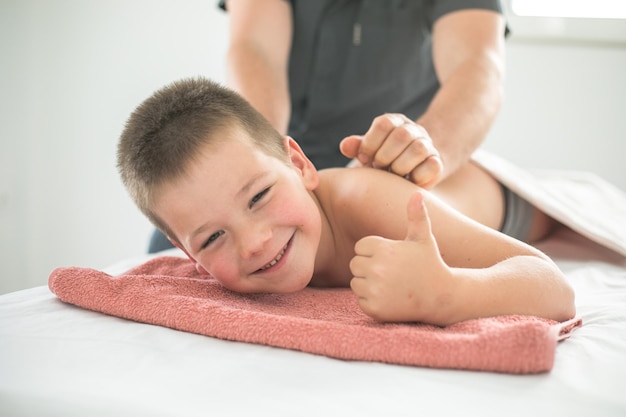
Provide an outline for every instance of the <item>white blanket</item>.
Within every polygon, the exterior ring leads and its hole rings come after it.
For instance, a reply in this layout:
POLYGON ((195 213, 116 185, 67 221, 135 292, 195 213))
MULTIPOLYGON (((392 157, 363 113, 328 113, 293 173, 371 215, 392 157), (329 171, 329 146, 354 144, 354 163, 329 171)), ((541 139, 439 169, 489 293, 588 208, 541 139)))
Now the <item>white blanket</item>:
POLYGON ((558 221, 591 240, 613 250, 626 257, 626 194, 611 184, 594 174, 586 172, 576 171, 565 172, 553 170, 532 171, 520 169, 508 161, 485 151, 478 151, 473 156, 474 161, 494 176, 504 185, 558 221))

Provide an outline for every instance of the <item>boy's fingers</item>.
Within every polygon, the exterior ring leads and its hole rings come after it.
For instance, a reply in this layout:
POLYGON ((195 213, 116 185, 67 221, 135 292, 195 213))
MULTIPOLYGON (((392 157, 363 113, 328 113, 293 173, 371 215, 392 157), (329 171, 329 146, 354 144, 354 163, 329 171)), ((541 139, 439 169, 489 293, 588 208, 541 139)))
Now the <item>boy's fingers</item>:
POLYGON ((384 237, 378 236, 370 235, 372 236, 366 236, 362 238, 355 243, 354 250, 356 255, 367 257, 371 257, 375 254, 377 249, 381 243, 387 241, 384 237))
POLYGON ((430 221, 424 202, 424 198, 421 192, 417 191, 410 199, 407 206, 408 224, 406 239, 404 240, 419 241, 429 239, 431 235, 431 228, 430 221))

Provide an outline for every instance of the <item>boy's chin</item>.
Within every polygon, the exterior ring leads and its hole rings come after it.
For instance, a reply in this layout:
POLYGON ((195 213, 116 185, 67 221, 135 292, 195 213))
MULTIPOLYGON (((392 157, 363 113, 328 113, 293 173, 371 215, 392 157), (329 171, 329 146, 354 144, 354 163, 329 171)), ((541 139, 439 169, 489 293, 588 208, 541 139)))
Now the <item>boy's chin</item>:
POLYGON ((279 286, 268 292, 280 294, 290 294, 295 293, 301 291, 306 288, 307 288, 310 283, 311 279, 304 279, 300 280, 295 280, 287 282, 283 285, 279 286))
POLYGON ((260 285, 256 287, 240 288, 234 288, 218 280, 222 286, 234 292, 245 294, 261 294, 265 293, 278 294, 292 294, 301 291, 309 286, 311 279, 303 278, 301 279, 286 279, 285 281, 275 285, 260 285))

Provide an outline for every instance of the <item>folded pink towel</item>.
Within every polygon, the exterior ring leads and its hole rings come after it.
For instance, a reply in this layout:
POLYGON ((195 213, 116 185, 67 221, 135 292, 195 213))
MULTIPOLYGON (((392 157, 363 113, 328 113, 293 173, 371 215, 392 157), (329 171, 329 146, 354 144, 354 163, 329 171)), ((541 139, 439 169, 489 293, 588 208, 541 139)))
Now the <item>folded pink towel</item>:
POLYGON ((355 297, 349 289, 322 289, 308 288, 295 294, 237 294, 222 287, 217 281, 197 273, 193 264, 186 259, 162 256, 149 261, 116 277, 97 270, 74 267, 55 269, 49 277, 49 288, 63 301, 88 309, 132 320, 224 339, 269 345, 349 360, 375 361, 407 365, 515 373, 535 373, 549 371, 553 365, 557 341, 567 338, 571 331, 582 324, 580 318, 561 323, 528 316, 508 316, 471 320, 443 328, 421 324, 381 324, 366 316, 359 308, 355 297))

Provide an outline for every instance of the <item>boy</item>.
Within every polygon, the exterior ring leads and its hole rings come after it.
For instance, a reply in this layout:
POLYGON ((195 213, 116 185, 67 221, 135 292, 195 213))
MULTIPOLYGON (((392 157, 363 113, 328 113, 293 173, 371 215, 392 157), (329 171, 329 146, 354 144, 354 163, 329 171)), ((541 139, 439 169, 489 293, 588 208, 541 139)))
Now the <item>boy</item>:
POLYGON ((131 116, 121 137, 118 150, 118 164, 123 182, 141 211, 178 247, 183 250, 201 272, 212 276, 226 287, 237 292, 294 292, 309 286, 351 286, 364 312, 377 320, 387 322, 424 322, 443 326, 473 318, 509 314, 534 315, 560 321, 575 315, 574 294, 556 265, 540 251, 494 230, 502 220, 502 199, 498 183, 474 165, 452 178, 439 197, 391 173, 367 168, 316 170, 292 138, 279 135, 245 100, 233 92, 205 79, 188 79, 167 86, 142 103, 131 116), (468 188, 463 178, 470 178, 475 196, 471 197, 454 191, 468 188), (451 204, 473 217, 476 221, 451 208, 451 204))

